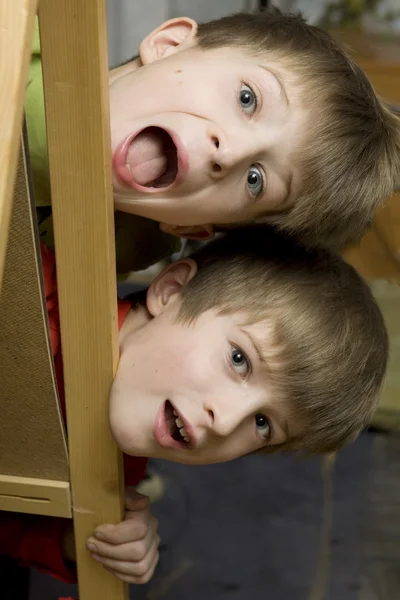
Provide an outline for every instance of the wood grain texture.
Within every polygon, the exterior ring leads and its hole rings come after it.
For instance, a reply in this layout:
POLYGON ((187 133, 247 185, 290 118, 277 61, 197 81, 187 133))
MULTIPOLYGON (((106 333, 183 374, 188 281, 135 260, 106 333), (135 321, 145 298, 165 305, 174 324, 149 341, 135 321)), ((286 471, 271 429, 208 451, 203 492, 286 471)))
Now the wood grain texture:
POLYGON ((4 265, 13 192, 23 112, 24 95, 29 64, 37 0, 1 0, 0 5, 0 152, 0 286, 1 284, 4 265))
POLYGON ((0 475, 0 510, 67 518, 72 516, 71 508, 70 487, 69 482, 64 482, 45 479, 41 479, 0 475))
POLYGON ((98 524, 119 522, 122 517, 122 458, 110 434, 108 423, 108 406, 109 394, 118 359, 117 326, 116 278, 111 164, 105 0, 41 0, 39 17, 44 78, 49 155, 64 367, 74 520, 76 542, 80 600, 120 600, 127 598, 127 586, 109 574, 91 558, 84 543, 98 524))

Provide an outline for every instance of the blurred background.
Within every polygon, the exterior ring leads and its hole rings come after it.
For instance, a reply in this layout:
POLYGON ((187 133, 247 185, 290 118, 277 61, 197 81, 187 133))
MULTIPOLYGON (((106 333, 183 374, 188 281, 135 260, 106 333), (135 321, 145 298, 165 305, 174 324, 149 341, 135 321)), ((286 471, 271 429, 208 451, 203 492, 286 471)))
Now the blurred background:
MULTIPOLYGON (((153 580, 144 587, 131 587, 132 600, 223 600, 395 600, 400 597, 400 226, 400 196, 395 194, 377 216, 370 231, 358 246, 347 250, 346 257, 369 280, 388 324, 392 346, 391 362, 383 398, 373 426, 355 443, 340 454, 333 470, 333 488, 328 494, 328 504, 332 502, 333 524, 325 547, 321 550, 321 531, 323 507, 323 465, 321 460, 303 460, 293 457, 247 457, 230 464, 205 467, 188 467, 153 461, 150 467, 154 512, 159 519, 162 542, 160 564, 153 580)), ((273 3, 285 9, 300 9, 311 22, 324 26, 347 44, 386 101, 394 106, 400 106, 400 0, 287 0, 273 3)), ((142 38, 165 19, 184 14, 200 21, 209 20, 239 10, 262 11, 269 2, 261 0, 108 0, 109 56, 111 67, 135 55, 142 38)), ((33 572, 31 583, 31 600, 56 600, 60 595, 77 597, 77 590, 33 572)), ((155 270, 135 276, 120 288, 126 292, 146 284, 155 270)))
MULTIPOLYGON (((256 11, 268 5, 268 0, 148 0, 141 2, 130 0, 107 0, 109 32, 109 49, 110 65, 115 65, 133 56, 144 36, 166 19, 184 15, 189 16, 199 21, 211 20, 239 10, 256 11)), ((312 23, 321 24, 329 28, 363 28, 366 32, 400 35, 400 0, 280 0, 271 3, 285 10, 300 10, 312 23)))

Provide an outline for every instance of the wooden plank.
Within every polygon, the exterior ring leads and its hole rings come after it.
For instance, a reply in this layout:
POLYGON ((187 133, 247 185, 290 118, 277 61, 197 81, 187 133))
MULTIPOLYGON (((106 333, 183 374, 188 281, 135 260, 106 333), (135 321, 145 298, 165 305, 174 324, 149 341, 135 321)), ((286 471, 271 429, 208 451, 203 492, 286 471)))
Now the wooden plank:
POLYGON ((1 284, 5 258, 13 192, 23 112, 24 96, 32 43, 37 0, 1 0, 0 5, 0 121, 0 286, 1 284))
POLYGON ((56 481, 52 480, 0 475, 0 510, 34 514, 41 515, 70 518, 72 517, 70 489, 70 484, 67 482, 56 481))
POLYGON ((51 182, 65 381, 74 518, 80 599, 127 600, 127 586, 108 573, 90 557, 85 545, 87 538, 99 524, 119 522, 123 515, 122 472, 122 458, 110 434, 108 422, 108 407, 109 393, 118 359, 115 251, 113 213, 105 0, 41 0, 39 17, 40 21, 51 182))

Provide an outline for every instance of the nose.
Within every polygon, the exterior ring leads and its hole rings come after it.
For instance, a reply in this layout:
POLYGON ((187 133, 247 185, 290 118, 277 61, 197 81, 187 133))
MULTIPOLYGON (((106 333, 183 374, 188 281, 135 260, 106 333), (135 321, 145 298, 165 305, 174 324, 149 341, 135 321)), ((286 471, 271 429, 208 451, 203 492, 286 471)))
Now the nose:
POLYGON ((246 153, 245 148, 240 144, 235 152, 235 145, 232 140, 228 140, 227 136, 223 136, 215 132, 212 132, 209 137, 210 161, 210 166, 213 177, 217 178, 221 178, 237 167, 244 160, 246 153))
POLYGON ((236 399, 230 399, 232 400, 227 402, 225 401, 220 402, 217 400, 208 402, 204 402, 203 406, 207 416, 208 427, 217 437, 227 437, 231 434, 248 418, 254 408, 242 399, 234 400, 236 399))

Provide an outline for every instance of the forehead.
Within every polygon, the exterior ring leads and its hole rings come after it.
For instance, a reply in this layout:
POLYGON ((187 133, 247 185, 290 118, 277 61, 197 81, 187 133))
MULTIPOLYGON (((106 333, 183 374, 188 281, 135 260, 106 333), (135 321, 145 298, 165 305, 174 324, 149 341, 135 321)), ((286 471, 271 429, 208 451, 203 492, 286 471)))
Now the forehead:
POLYGON ((257 320, 251 319, 247 314, 247 319, 241 321, 240 326, 241 330, 248 336, 254 346, 265 371, 269 374, 273 373, 282 366, 279 360, 280 350, 276 333, 276 322, 272 316, 268 317, 262 317, 257 320))

